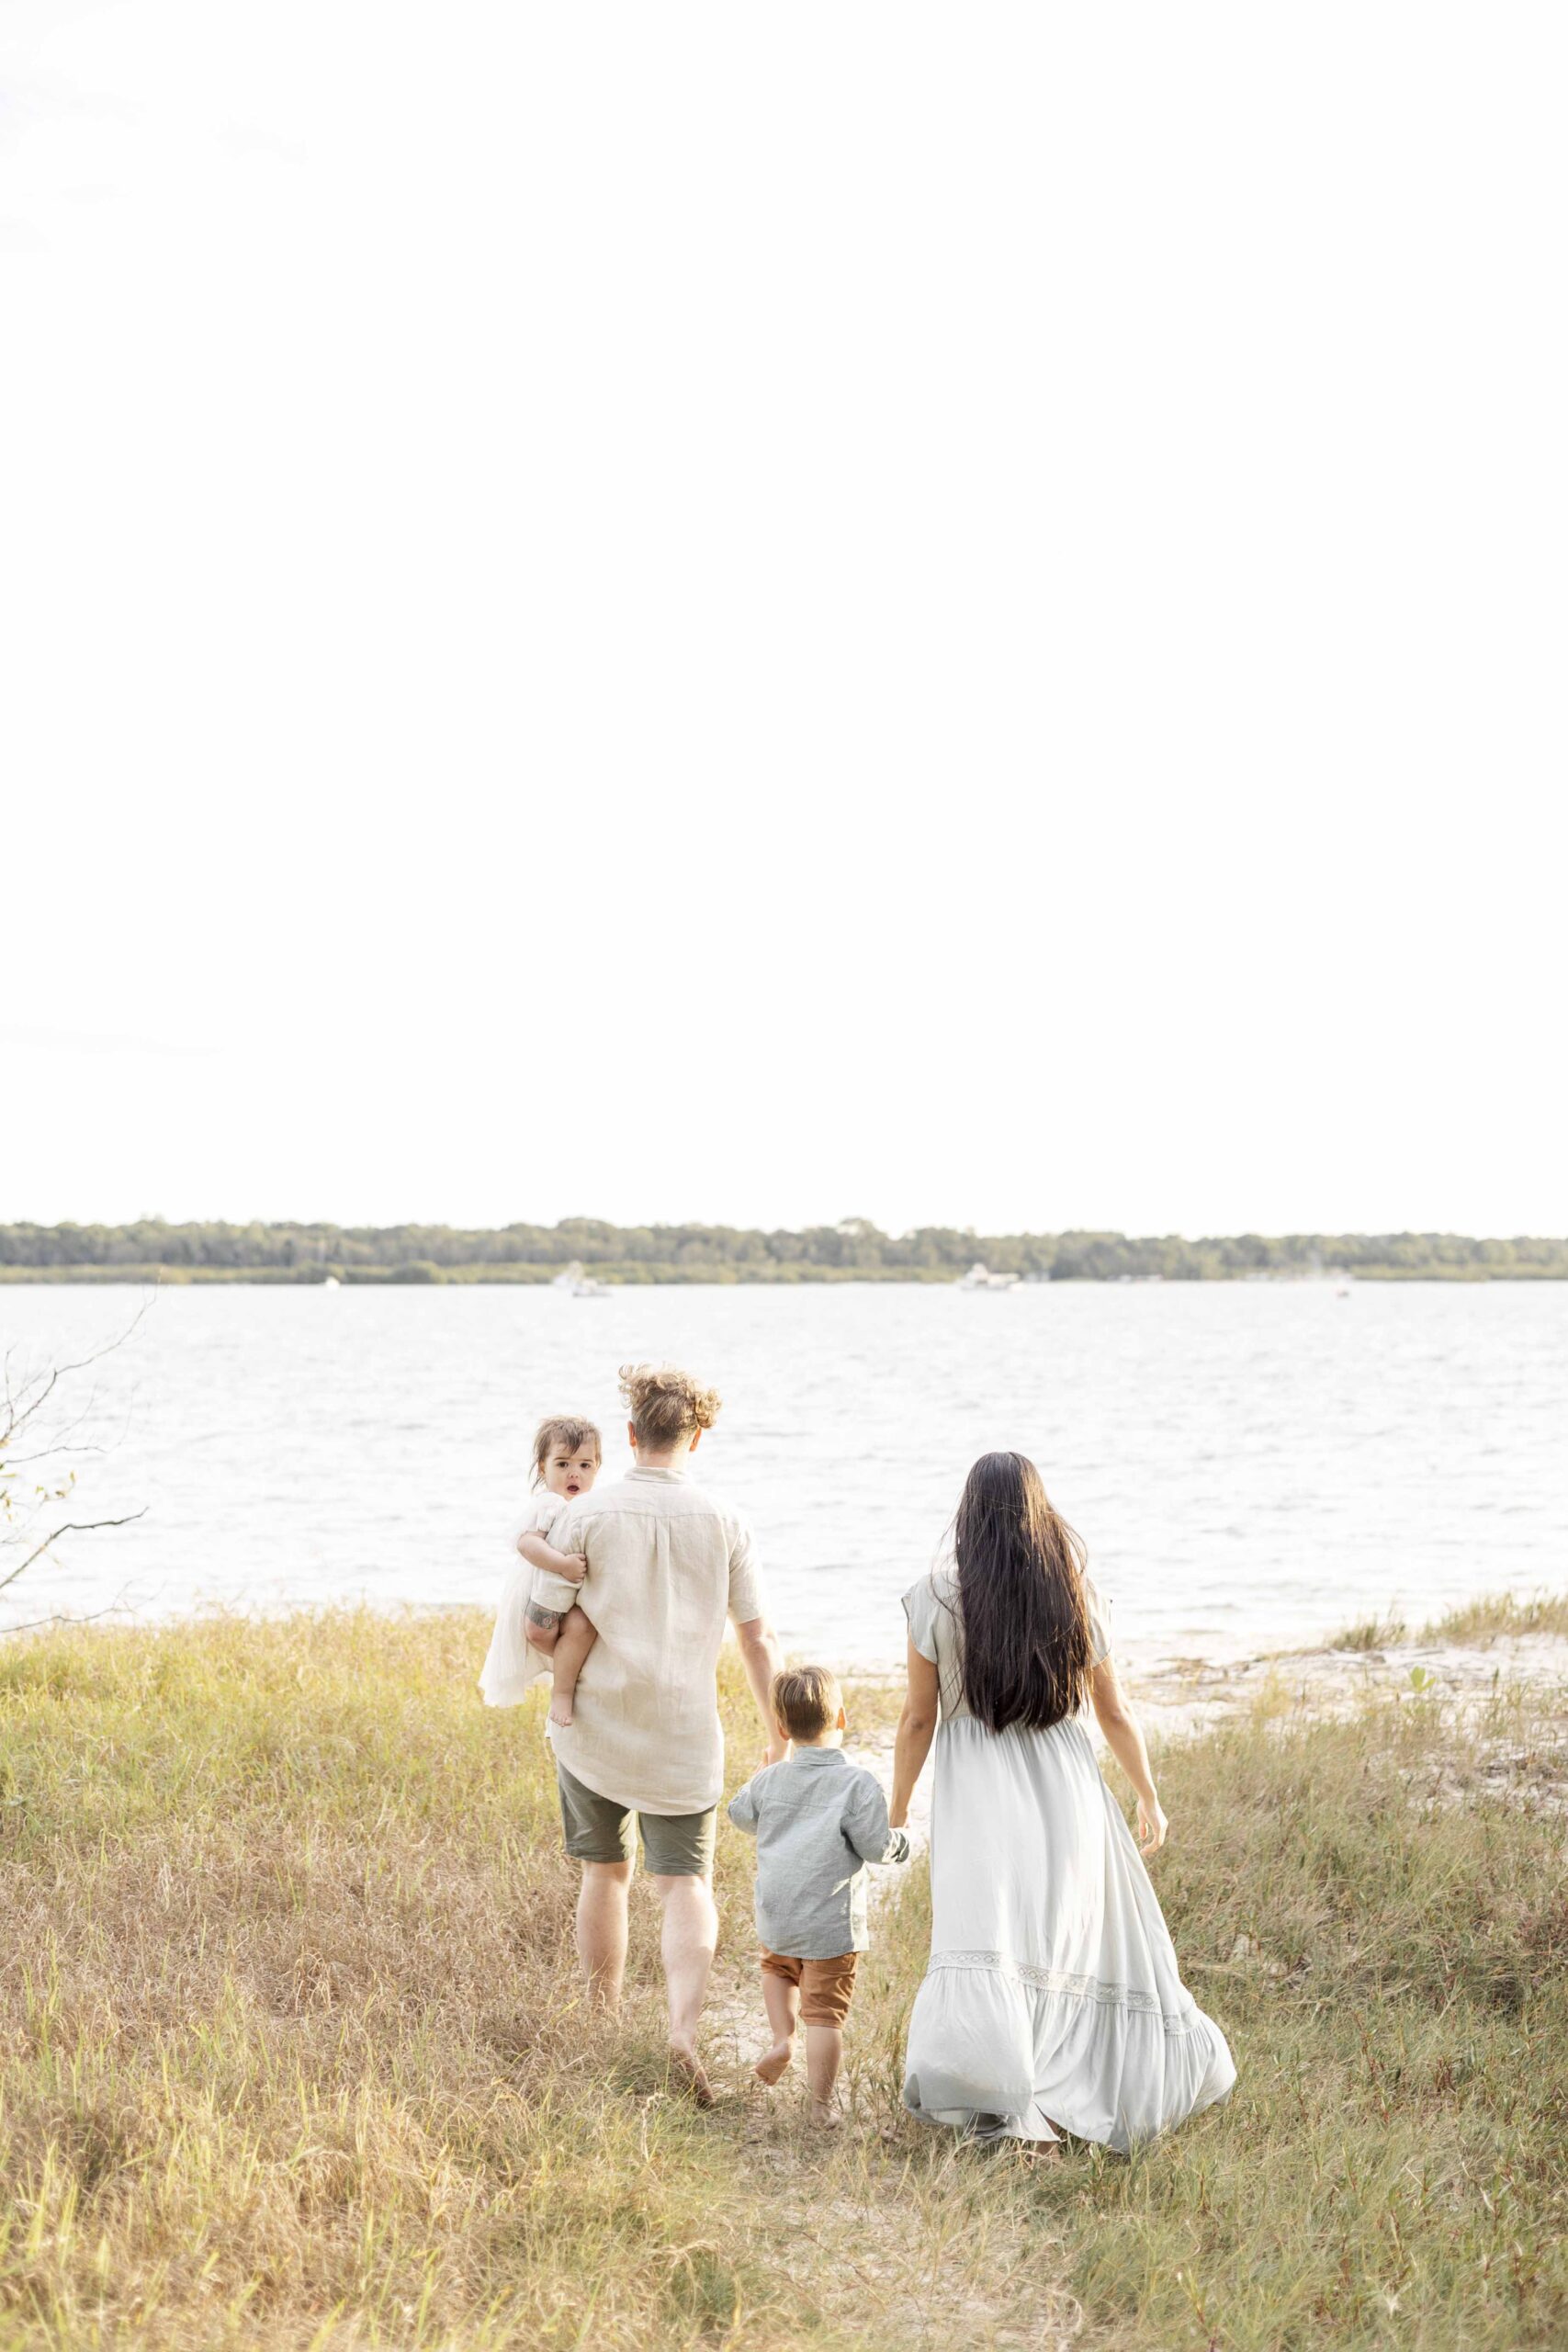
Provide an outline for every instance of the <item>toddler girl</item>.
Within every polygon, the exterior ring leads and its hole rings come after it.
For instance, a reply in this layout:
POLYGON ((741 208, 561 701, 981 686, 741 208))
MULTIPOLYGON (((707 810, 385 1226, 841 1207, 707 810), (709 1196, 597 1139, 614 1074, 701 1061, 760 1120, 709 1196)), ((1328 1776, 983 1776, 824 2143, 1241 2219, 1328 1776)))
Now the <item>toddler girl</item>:
POLYGON ((508 1581, 479 1685, 487 1705, 517 1705, 538 1676, 553 1671, 552 1722, 570 1724, 577 1677, 597 1634, 577 1602, 576 1589, 586 1573, 586 1559, 557 1551, 546 1539, 557 1518, 577 1496, 591 1490, 602 1463, 601 1433, 592 1422, 572 1417, 553 1417, 541 1423, 534 1438, 534 1487, 543 1489, 515 1544, 523 1563, 508 1581))

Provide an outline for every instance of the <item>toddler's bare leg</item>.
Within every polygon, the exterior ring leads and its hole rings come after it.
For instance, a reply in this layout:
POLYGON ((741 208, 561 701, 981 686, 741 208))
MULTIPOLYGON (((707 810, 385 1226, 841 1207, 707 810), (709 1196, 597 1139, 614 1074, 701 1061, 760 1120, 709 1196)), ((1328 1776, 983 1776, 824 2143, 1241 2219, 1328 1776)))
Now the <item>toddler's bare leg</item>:
POLYGON ((813 2121, 829 2129, 836 2125, 838 2118, 832 2098, 841 2065, 843 2036, 840 2028, 809 2022, 806 2028, 807 2068, 811 2098, 813 2121))
POLYGON ((562 1620, 561 1613, 530 1602, 525 1614, 525 1637, 529 1646, 547 1656, 552 1655, 558 1645, 562 1620))
POLYGON ((770 2086, 777 2083, 791 2064, 798 2015, 799 1987, 766 1970, 761 1978, 765 2011, 775 2039, 755 2063, 754 2071, 759 2079, 770 2086))
POLYGON ((575 1688, 581 1667, 597 1638, 596 1629, 579 1606, 570 1609, 561 1622, 553 1654, 554 1689, 548 1718, 558 1725, 569 1725, 573 1722, 575 1688))

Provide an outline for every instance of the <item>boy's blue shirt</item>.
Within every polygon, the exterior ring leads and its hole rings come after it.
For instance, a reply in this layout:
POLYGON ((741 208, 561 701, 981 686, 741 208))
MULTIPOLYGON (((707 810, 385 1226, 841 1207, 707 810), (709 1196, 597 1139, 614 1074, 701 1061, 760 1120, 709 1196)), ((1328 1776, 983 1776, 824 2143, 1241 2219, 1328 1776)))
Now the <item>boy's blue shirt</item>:
POLYGON ((756 1914, 758 1934, 764 1947, 783 1956, 824 1960, 868 1949, 865 1864, 908 1860, 910 1847, 905 1831, 891 1829, 883 1789, 870 1771, 853 1764, 837 1747, 801 1747, 784 1762, 766 1767, 743 1787, 727 1808, 734 1825, 757 1838, 756 1914))

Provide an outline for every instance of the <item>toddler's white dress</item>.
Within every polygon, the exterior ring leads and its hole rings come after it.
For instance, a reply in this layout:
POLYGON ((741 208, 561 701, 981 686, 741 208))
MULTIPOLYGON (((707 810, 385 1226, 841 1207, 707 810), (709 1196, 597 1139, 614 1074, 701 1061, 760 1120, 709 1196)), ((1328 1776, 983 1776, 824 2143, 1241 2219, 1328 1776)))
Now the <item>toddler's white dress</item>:
MULTIPOLYGON (((479 1683, 486 1705, 506 1708, 522 1702, 533 1682, 551 1673, 550 1657, 529 1645, 526 1639, 526 1616, 531 1600, 564 1613, 577 1600, 577 1588, 549 1571, 538 1569, 514 1554, 513 1566, 502 1591, 496 1623, 479 1683)), ((569 1498, 547 1492, 542 1494, 518 1532, 547 1536, 569 1498)))
MULTIPOLYGON (((910 2014, 904 2101, 919 2119, 987 2138, 1054 2139, 1052 2125, 1125 2153, 1226 2096, 1236 2075, 1225 2038, 1182 1985, 1172 1942, 1144 1860, 1100 1770, 1086 1723, 1072 1717, 1043 1730, 991 1731, 970 1713, 964 1696, 958 1581, 951 1567, 924 1577, 904 1598, 912 1645, 938 1668, 941 1705, 931 1840, 932 1924, 929 1967, 910 2014)), ((1108 1614, 1091 1583, 1088 1592, 1095 1663, 1110 1653, 1108 1614)))

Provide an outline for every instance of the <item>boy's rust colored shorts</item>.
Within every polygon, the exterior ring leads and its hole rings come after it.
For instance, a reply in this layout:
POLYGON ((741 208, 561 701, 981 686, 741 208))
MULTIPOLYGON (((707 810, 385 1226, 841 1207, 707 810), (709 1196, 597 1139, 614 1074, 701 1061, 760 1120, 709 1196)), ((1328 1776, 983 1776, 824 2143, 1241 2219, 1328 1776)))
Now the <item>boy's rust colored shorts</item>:
POLYGON ((763 1974, 772 1974, 800 1988, 800 2016, 803 2023, 841 2027, 847 2018, 852 1996, 859 1954, 853 1951, 833 1958, 809 1959, 776 1954, 764 1946, 761 1951, 761 1968, 763 1974))

